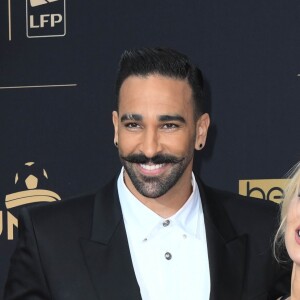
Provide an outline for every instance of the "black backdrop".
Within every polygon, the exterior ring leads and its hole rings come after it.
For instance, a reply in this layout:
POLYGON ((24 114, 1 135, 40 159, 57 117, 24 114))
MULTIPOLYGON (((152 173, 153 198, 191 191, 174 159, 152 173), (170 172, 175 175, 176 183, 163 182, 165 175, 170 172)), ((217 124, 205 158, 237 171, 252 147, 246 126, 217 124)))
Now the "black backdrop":
POLYGON ((25 162, 33 162, 47 171, 48 181, 40 179, 38 188, 55 191, 62 199, 96 189, 110 179, 121 168, 113 142, 113 129, 111 123, 111 112, 114 107, 114 82, 118 60, 124 49, 145 46, 164 46, 173 47, 187 54, 203 71, 206 81, 207 106, 213 122, 206 148, 197 154, 195 168, 207 184, 237 192, 240 179, 279 179, 300 157, 299 127, 300 65, 299 55, 300 51, 300 2, 295 0, 236 1, 232 0, 203 0, 99 1, 59 0, 52 3, 34 6, 34 0, 1 0, 0 8, 0 173, 0 294, 6 275, 10 256, 16 241, 17 229, 14 225, 13 238, 8 239, 11 215, 17 218, 19 207, 8 209, 5 204, 6 195, 16 192, 15 174, 22 174, 25 162), (30 15, 33 23, 30 29, 30 15))

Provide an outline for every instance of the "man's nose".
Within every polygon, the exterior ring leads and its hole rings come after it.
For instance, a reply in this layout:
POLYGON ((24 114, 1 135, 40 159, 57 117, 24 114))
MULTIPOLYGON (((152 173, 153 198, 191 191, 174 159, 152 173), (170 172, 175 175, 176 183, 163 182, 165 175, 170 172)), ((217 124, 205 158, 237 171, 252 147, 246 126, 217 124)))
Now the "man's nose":
POLYGON ((161 147, 159 133, 154 129, 148 128, 148 129, 144 131, 143 138, 141 145, 141 149, 140 149, 144 154, 146 156, 149 158, 153 157, 154 156, 158 153, 161 152, 162 148, 161 147))

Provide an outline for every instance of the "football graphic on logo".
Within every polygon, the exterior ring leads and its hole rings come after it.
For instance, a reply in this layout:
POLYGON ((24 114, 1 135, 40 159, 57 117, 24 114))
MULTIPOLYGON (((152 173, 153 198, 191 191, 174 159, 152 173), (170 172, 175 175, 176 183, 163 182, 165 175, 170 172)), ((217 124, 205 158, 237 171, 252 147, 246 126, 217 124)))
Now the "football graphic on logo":
POLYGON ((16 173, 15 178, 15 182, 17 190, 20 191, 28 189, 29 190, 38 188, 46 188, 47 186, 48 175, 45 169, 39 166, 33 162, 28 162, 24 164, 24 166, 16 173))
POLYGON ((8 209, 18 206, 39 202, 52 202, 56 201, 61 200, 60 196, 54 192, 47 189, 48 185, 48 175, 45 169, 34 162, 28 162, 15 174, 15 188, 16 192, 6 196, 5 203, 8 209))

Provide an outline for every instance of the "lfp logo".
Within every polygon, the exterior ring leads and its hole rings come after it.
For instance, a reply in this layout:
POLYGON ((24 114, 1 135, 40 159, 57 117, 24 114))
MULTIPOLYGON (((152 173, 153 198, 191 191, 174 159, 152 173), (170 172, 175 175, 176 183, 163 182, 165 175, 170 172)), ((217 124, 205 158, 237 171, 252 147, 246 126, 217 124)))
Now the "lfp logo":
POLYGON ((26 25, 27 37, 31 38, 54 37, 65 36, 66 32, 66 5, 65 0, 26 0, 26 25))

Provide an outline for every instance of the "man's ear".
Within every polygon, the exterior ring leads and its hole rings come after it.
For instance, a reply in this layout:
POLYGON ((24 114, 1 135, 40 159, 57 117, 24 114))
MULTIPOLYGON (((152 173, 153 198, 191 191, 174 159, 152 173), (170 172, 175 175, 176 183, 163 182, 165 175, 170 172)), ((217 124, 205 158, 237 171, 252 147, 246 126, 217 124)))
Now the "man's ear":
POLYGON ((117 147, 118 143, 118 128, 119 122, 118 117, 118 113, 117 111, 113 111, 112 114, 112 119, 114 127, 114 143, 117 147))
POLYGON ((208 130, 210 123, 210 118, 208 114, 207 113, 203 113, 199 118, 196 124, 196 131, 195 148, 196 150, 200 150, 204 148, 206 141, 208 130))

